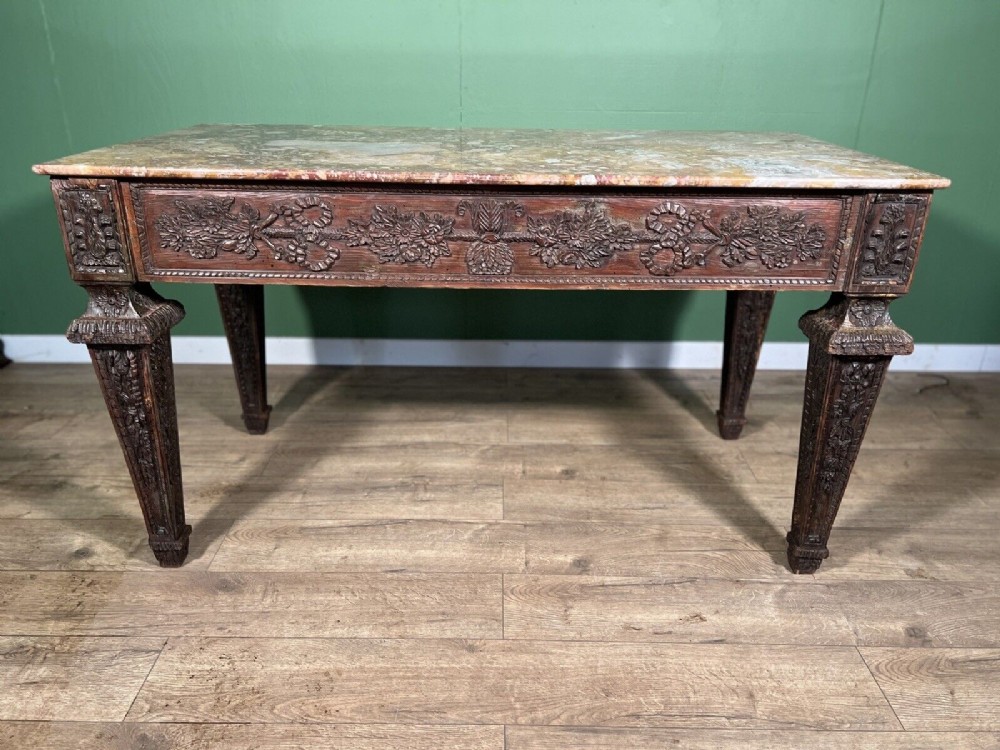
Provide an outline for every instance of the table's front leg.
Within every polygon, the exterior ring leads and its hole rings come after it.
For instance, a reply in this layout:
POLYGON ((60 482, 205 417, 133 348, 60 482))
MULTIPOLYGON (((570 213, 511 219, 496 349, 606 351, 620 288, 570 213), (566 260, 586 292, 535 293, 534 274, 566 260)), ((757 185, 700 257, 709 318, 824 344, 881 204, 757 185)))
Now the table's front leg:
POLYGON ((87 345, 141 505, 152 550, 161 566, 180 566, 186 557, 191 527, 185 523, 171 352, 170 328, 183 318, 184 312, 179 303, 162 299, 146 284, 122 285, 97 284, 85 285, 90 297, 87 311, 71 325, 67 336, 71 341, 87 345))
POLYGON ((790 566, 794 573, 814 573, 828 555, 827 542, 887 369, 893 355, 912 353, 913 341, 909 335, 894 325, 888 313, 889 298, 851 298, 834 295, 826 306, 806 314, 800 321, 800 327, 810 339, 794 506, 787 553, 790 566))

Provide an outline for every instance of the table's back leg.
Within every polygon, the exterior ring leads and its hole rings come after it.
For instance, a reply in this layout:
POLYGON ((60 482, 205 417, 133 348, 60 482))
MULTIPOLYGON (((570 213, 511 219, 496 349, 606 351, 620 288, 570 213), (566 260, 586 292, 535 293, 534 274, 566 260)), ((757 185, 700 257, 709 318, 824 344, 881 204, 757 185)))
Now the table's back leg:
POLYGON ((267 391, 264 340, 264 286, 217 284, 215 288, 232 360, 243 413, 243 420, 250 434, 263 434, 267 429, 271 407, 267 402, 267 391))
POLYGON ((738 439, 746 422, 746 408, 756 368, 768 321, 775 297, 775 292, 763 291, 727 291, 724 349, 720 405, 717 416, 720 435, 725 439, 738 439))
POLYGON ((142 508, 151 547, 161 566, 180 566, 186 557, 191 529, 185 522, 169 329, 183 318, 184 311, 178 303, 162 299, 146 285, 87 285, 90 300, 86 313, 72 323, 68 333, 70 341, 87 345, 142 508))
POLYGON ((794 573, 814 573, 828 555, 827 542, 892 355, 911 353, 913 344, 912 338, 893 324, 888 312, 889 299, 851 299, 835 295, 827 306, 804 315, 799 324, 810 340, 794 505, 791 527, 787 540, 789 565, 794 573))

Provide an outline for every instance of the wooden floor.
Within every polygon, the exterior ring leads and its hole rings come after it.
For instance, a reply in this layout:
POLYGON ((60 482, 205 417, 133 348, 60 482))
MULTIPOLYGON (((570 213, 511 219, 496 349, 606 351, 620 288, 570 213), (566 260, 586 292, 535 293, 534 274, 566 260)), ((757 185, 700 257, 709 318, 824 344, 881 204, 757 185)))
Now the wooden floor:
POLYGON ((831 541, 832 556, 815 576, 793 576, 785 567, 783 538, 790 515, 803 374, 761 372, 743 440, 723 443, 714 432, 716 373, 397 369, 271 368, 272 430, 259 438, 242 432, 234 384, 228 367, 178 367, 179 425, 193 550, 182 570, 160 570, 154 563, 119 449, 89 366, 11 366, 0 374, 0 748, 286 748, 548 750, 559 748, 1000 748, 1000 376, 890 374, 831 541))

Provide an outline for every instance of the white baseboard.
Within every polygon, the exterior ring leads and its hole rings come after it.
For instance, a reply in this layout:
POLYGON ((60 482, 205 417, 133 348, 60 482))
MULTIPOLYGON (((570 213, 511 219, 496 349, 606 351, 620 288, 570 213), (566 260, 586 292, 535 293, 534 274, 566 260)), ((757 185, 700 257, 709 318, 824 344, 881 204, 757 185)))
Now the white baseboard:
MULTIPOLYGON (((573 368, 716 369, 721 365, 722 346, 721 342, 608 342, 376 339, 316 339, 295 337, 267 338, 267 359, 269 364, 314 364, 352 366, 529 367, 573 368)), ((892 367, 894 371, 951 372, 1000 372, 1000 345, 918 344, 913 355, 895 358, 892 367)), ((89 362, 85 346, 70 344, 64 337, 55 335, 1 335, 7 356, 16 362, 47 363, 68 363, 89 362)), ((228 364, 230 360, 225 337, 174 336, 172 340, 176 364, 228 364)), ((784 343, 765 343, 758 368, 776 370, 804 370, 808 348, 806 342, 784 343)))

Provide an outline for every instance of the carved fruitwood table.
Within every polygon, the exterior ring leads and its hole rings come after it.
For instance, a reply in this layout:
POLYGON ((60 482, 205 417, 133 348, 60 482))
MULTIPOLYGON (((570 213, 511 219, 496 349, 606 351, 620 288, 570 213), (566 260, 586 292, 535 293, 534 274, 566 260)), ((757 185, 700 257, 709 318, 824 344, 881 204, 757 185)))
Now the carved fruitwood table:
POLYGON ((37 165, 34 171, 50 176, 71 276, 90 293, 87 310, 69 327, 68 338, 88 346, 144 515, 153 552, 162 566, 178 566, 186 557, 191 527, 185 523, 169 331, 184 315, 183 307, 154 293, 150 281, 207 282, 215 286, 232 357, 247 430, 264 433, 268 422, 264 352, 263 284, 627 290, 726 289, 725 359, 718 422, 722 438, 738 438, 766 325, 777 290, 828 291, 829 302, 800 319, 810 344, 788 560, 793 572, 815 572, 828 554, 828 537, 891 356, 912 352, 912 338, 892 323, 887 305, 909 288, 933 190, 950 184, 941 177, 802 136, 791 134, 380 129, 214 125, 196 127, 37 165))

